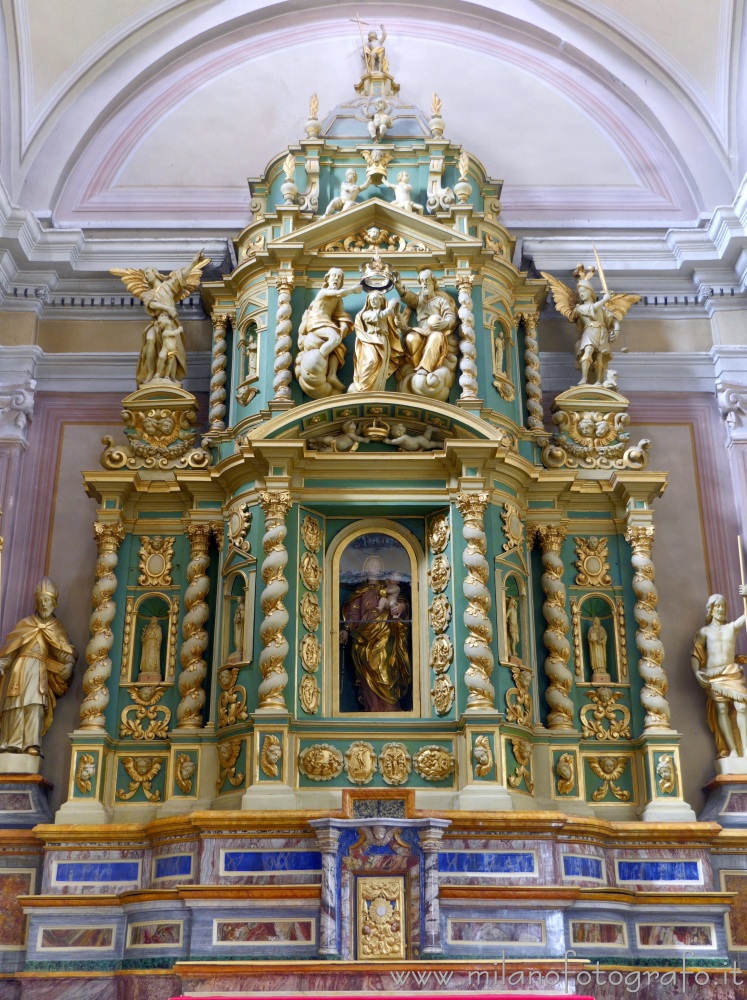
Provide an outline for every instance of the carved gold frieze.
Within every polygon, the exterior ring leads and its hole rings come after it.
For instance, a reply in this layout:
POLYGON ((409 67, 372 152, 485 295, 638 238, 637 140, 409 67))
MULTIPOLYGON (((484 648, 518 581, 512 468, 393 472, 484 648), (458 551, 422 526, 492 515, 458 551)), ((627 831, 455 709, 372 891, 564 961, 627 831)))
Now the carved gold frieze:
POLYGON ((160 790, 152 791, 152 782, 163 766, 164 759, 150 756, 123 756, 120 761, 131 780, 127 792, 120 788, 116 793, 116 798, 123 800, 131 800, 137 792, 141 788, 147 800, 151 802, 158 802, 162 799, 160 790))
POLYGON ((582 735, 586 738, 594 737, 598 740, 614 740, 631 737, 630 723, 631 713, 625 705, 617 704, 623 693, 604 686, 597 689, 590 689, 585 693, 592 703, 583 707, 580 712, 582 727, 582 735))
POLYGON ((248 717, 246 688, 237 683, 240 670, 240 666, 224 665, 218 672, 218 681, 222 690, 218 700, 218 728, 221 729, 239 722, 246 721, 248 717))
POLYGON ((575 755, 571 752, 565 752, 558 757, 555 765, 556 785, 557 793, 561 795, 567 795, 571 793, 576 783, 576 760, 575 755))
POLYGON ((501 518, 503 526, 503 530, 506 540, 503 546, 503 551, 508 552, 516 548, 522 543, 524 532, 524 528, 520 514, 520 509, 514 503, 506 502, 501 513, 501 518))
POLYGON ((216 781, 216 789, 219 793, 226 780, 234 787, 240 786, 244 780, 244 773, 236 770, 237 762, 241 752, 242 742, 241 738, 232 738, 219 743, 217 748, 219 771, 219 775, 216 781))
POLYGON ((525 664, 512 663, 509 668, 515 685, 507 690, 505 698, 506 704, 506 717, 507 721, 529 726, 532 724, 532 710, 531 687, 532 673, 530 668, 525 664))
POLYGON ((361 230, 341 240, 332 241, 321 248, 321 253, 372 253, 376 251, 394 253, 426 253, 429 249, 424 242, 410 239, 382 227, 372 226, 361 230))
POLYGON ((158 704, 167 689, 165 685, 130 685, 126 689, 134 704, 125 707, 121 713, 120 724, 120 736, 149 741, 167 738, 171 712, 167 707, 158 704), (148 723, 143 726, 145 719, 148 723))
POLYGON ((186 753, 179 753, 176 758, 175 763, 175 781, 180 790, 185 794, 191 794, 193 784, 192 780, 196 771, 196 764, 186 753))
POLYGON ((419 749, 413 756, 413 763, 416 773, 428 781, 439 781, 443 780, 453 773, 456 764, 454 754, 444 747, 436 745, 428 745, 419 749))
POLYGON ((305 552, 301 558, 300 563, 300 577, 303 584, 309 591, 315 591, 319 589, 321 581, 322 570, 316 555, 310 552, 305 552))
POLYGON ((436 674, 442 674, 448 670, 453 658, 453 646, 450 637, 446 634, 441 633, 435 636, 431 645, 430 658, 430 665, 436 674))
POLYGON ((92 786, 92 780, 95 774, 96 764, 94 756, 87 753, 81 753, 78 758, 75 776, 75 783, 77 788, 83 794, 90 793, 92 786))
POLYGON ((445 551, 450 537, 450 527, 447 515, 439 515, 431 521, 428 539, 429 546, 432 552, 437 554, 445 551))
POLYGON ((451 619, 452 611, 451 605, 445 595, 441 594, 435 597, 429 609, 429 618, 431 627, 435 633, 439 633, 443 632, 447 629, 451 619))
POLYGON ((306 516, 301 525, 301 536, 306 549, 313 553, 317 553, 321 546, 323 538, 321 528, 318 521, 310 516, 306 516))
MULTIPOLYGON (((538 442, 543 446, 541 457, 544 465, 548 468, 644 469, 648 465, 650 441, 644 438, 636 445, 630 444, 630 432, 626 429, 631 419, 626 412, 614 412, 592 411, 583 408, 571 409, 573 403, 569 401, 552 415, 559 432, 549 437, 541 437, 538 442)), ((624 399, 616 393, 610 393, 617 400, 624 399)))
POLYGON ((432 562, 428 575, 430 586, 435 593, 439 593, 443 592, 448 584, 451 570, 448 560, 442 555, 437 555, 432 562))
POLYGON ((361 785, 369 783, 378 769, 378 759, 372 745, 364 741, 354 741, 344 755, 344 767, 350 781, 356 784, 361 785))
POLYGON ((234 547, 243 552, 248 553, 251 547, 247 537, 252 521, 252 513, 247 502, 243 502, 232 507, 229 512, 227 521, 228 533, 231 543, 234 547))
POLYGON ((487 735, 483 734, 476 737, 471 749, 471 757, 473 768, 474 776, 480 777, 484 777, 488 775, 493 766, 494 760, 490 739, 487 735))
POLYGON ((379 765, 384 781, 390 785, 401 785, 407 781, 412 767, 412 759, 404 744, 397 742, 386 743, 379 755, 379 765))
POLYGON ((615 784, 626 770, 630 758, 623 756, 600 756, 586 758, 594 775, 603 782, 592 794, 592 800, 598 802, 604 799, 610 791, 619 801, 629 801, 631 795, 630 791, 620 788, 615 784))
POLYGON ((391 960, 404 959, 406 954, 405 945, 404 878, 372 878, 358 877, 357 882, 358 904, 357 939, 358 959, 386 959, 391 960))
POLYGON ((263 740, 259 758, 260 768, 265 775, 270 778, 277 778, 279 774, 279 764, 282 757, 282 746, 278 737, 272 734, 265 734, 263 740))
POLYGON ((303 669, 309 673, 315 673, 319 668, 321 653, 321 646, 316 634, 308 632, 304 635, 300 644, 300 651, 301 661, 303 669))
POLYGON ((314 781, 324 781, 333 779, 341 773, 343 768, 343 757, 341 752, 335 747, 329 744, 314 744, 304 749, 299 753, 298 760, 299 771, 304 775, 314 781))
POLYGON ((612 585, 612 580, 609 574, 610 566, 608 559, 608 539, 595 536, 585 537, 574 537, 576 548, 576 560, 575 564, 578 571, 575 581, 577 586, 590 587, 608 587, 612 585))
POLYGON ((173 550, 175 537, 147 536, 142 536, 140 540, 141 544, 139 552, 138 581, 138 586, 157 586, 170 587, 172 583, 173 550))
POLYGON ((431 699, 437 715, 442 716, 447 715, 453 704, 455 696, 455 689, 449 677, 445 674, 438 674, 435 679, 433 688, 431 692, 431 699))
POLYGON ((315 675, 307 673, 302 676, 299 686, 299 700, 303 711, 309 715, 313 715, 318 712, 320 704, 320 689, 315 675))
POLYGON ((307 591, 304 595, 300 603, 300 610, 302 622, 304 626, 308 631, 313 632, 318 628, 321 622, 321 611, 316 594, 307 591))
POLYGON ((514 758, 517 766, 507 780, 510 787, 517 788, 524 782, 526 789, 532 795, 534 786, 531 772, 532 746, 528 741, 516 738, 510 740, 514 758))

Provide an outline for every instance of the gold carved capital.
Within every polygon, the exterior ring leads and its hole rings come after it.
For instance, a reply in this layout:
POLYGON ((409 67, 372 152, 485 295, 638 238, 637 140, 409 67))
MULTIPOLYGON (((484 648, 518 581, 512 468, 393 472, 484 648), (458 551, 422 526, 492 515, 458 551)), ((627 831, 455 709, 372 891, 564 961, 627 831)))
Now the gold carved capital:
POLYGON ((487 492, 476 492, 474 493, 461 493, 456 495, 456 504, 457 508, 462 515, 465 521, 478 521, 481 526, 485 511, 489 501, 489 496, 487 492))
POLYGON ((455 280, 458 289, 465 288, 468 292, 471 291, 474 277, 470 272, 457 272, 455 280))
POLYGON ((275 280, 275 286, 279 292, 286 291, 290 293, 294 287, 295 281, 293 273, 285 273, 277 276, 275 280))
POLYGON ((123 527, 118 523, 96 522, 94 525, 94 535, 99 554, 110 552, 116 552, 119 546, 124 539, 125 535, 123 527))
POLYGON ((286 491, 268 491, 260 494, 259 501, 267 520, 275 519, 278 520, 284 520, 292 506, 292 500, 290 492, 286 491))
POLYGON ((191 553, 193 558, 199 554, 206 554, 207 552, 212 531, 212 526, 208 523, 191 523, 186 525, 185 532, 190 541, 191 553))
POLYGON ((535 530, 536 538, 538 536, 543 552, 559 552, 567 535, 567 531, 565 527, 561 525, 538 525, 535 530))
POLYGON ((227 313, 217 312, 212 312, 211 317, 212 323, 214 330, 219 330, 225 331, 230 317, 227 313))
POLYGON ((531 332, 533 336, 536 332, 538 323, 538 314, 533 312, 527 313, 522 312, 518 314, 517 319, 523 321, 526 330, 531 332))
POLYGON ((653 525, 629 525, 625 533, 625 538, 629 543, 635 552, 650 555, 655 537, 655 529, 653 525))

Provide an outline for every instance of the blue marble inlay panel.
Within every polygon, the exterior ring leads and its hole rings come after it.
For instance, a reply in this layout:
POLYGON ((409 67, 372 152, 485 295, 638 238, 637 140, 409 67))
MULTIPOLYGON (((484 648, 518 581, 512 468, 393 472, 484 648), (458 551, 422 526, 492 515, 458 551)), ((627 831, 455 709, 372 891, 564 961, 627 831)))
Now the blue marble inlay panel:
POLYGON ((193 860, 192 855, 170 855, 156 858, 154 878, 157 879, 170 878, 182 876, 191 877, 192 873, 193 860))
POLYGON ((512 875, 536 875, 536 860, 534 852, 529 851, 513 852, 482 852, 455 851, 439 853, 439 872, 446 874, 473 874, 512 875))
POLYGON ((616 860, 618 882, 683 882, 698 883, 702 882, 700 862, 696 860, 665 861, 637 860, 624 861, 616 860))
POLYGON ((594 879, 599 881, 603 881, 603 865, 601 859, 593 857, 581 855, 563 855, 563 873, 565 877, 588 878, 594 879))
POLYGON ((141 862, 137 860, 108 860, 99 862, 86 861, 78 862, 57 862, 55 867, 52 881, 57 884, 68 883, 138 883, 140 879, 140 868, 141 862))
POLYGON ((274 852, 269 851, 227 850, 221 852, 221 875, 269 872, 300 871, 322 871, 321 852, 297 850, 274 852))

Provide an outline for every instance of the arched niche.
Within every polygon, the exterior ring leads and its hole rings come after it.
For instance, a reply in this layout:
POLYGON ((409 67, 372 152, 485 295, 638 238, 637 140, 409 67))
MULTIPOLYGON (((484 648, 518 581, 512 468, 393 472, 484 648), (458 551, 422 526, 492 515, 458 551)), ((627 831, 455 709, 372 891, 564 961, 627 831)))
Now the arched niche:
POLYGON ((223 589, 224 598, 221 652, 221 663, 241 664, 250 663, 253 655, 254 593, 255 573, 237 569, 228 573, 224 580, 223 589))
POLYGON ((122 665, 123 681, 129 683, 158 684, 156 683, 174 683, 178 614, 178 601, 161 592, 147 592, 136 597, 128 597, 126 609, 122 665))
POLYGON ((509 571, 503 575, 502 585, 497 590, 503 595, 502 606, 503 619, 501 632, 502 646, 502 659, 516 658, 528 663, 528 622, 525 579, 517 572, 509 571))
POLYGON ((353 524, 339 533, 330 546, 326 562, 332 571, 326 574, 328 590, 325 611, 327 623, 324 634, 332 636, 324 661, 333 683, 326 686, 329 714, 337 716, 382 715, 394 717, 423 714, 422 693, 427 687, 420 675, 427 658, 425 650, 426 639, 420 626, 423 616, 421 601, 424 593, 425 559, 422 548, 414 535, 396 522, 383 519, 368 519, 353 524))
POLYGON ((620 630, 617 608, 612 598, 602 593, 591 593, 582 596, 572 604, 574 642, 576 658, 576 677, 578 682, 585 684, 625 683, 620 666, 620 630))

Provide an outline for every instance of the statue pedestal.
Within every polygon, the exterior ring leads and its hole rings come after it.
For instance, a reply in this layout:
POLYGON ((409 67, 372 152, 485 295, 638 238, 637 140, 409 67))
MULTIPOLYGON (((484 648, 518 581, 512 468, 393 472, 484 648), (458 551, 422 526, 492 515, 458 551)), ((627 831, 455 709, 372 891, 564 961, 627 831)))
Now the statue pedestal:
MULTIPOLYGON (((706 803, 697 820, 716 822, 724 827, 735 828, 747 828, 747 774, 719 774, 705 786, 706 803)), ((730 759, 722 758, 723 762, 730 759)))
POLYGON ((747 757, 722 757, 715 760, 715 768, 717 775, 747 775, 747 757))
MULTIPOLYGON (((48 797, 53 785, 40 775, 33 773, 0 773, 0 828, 9 829, 29 829, 39 824, 47 824, 52 822, 52 814, 48 801, 48 797)), ((7 756, 22 758, 33 756, 25 754, 12 755, 2 754, 0 759, 7 756)), ((40 757, 34 758, 38 762, 40 757)))

